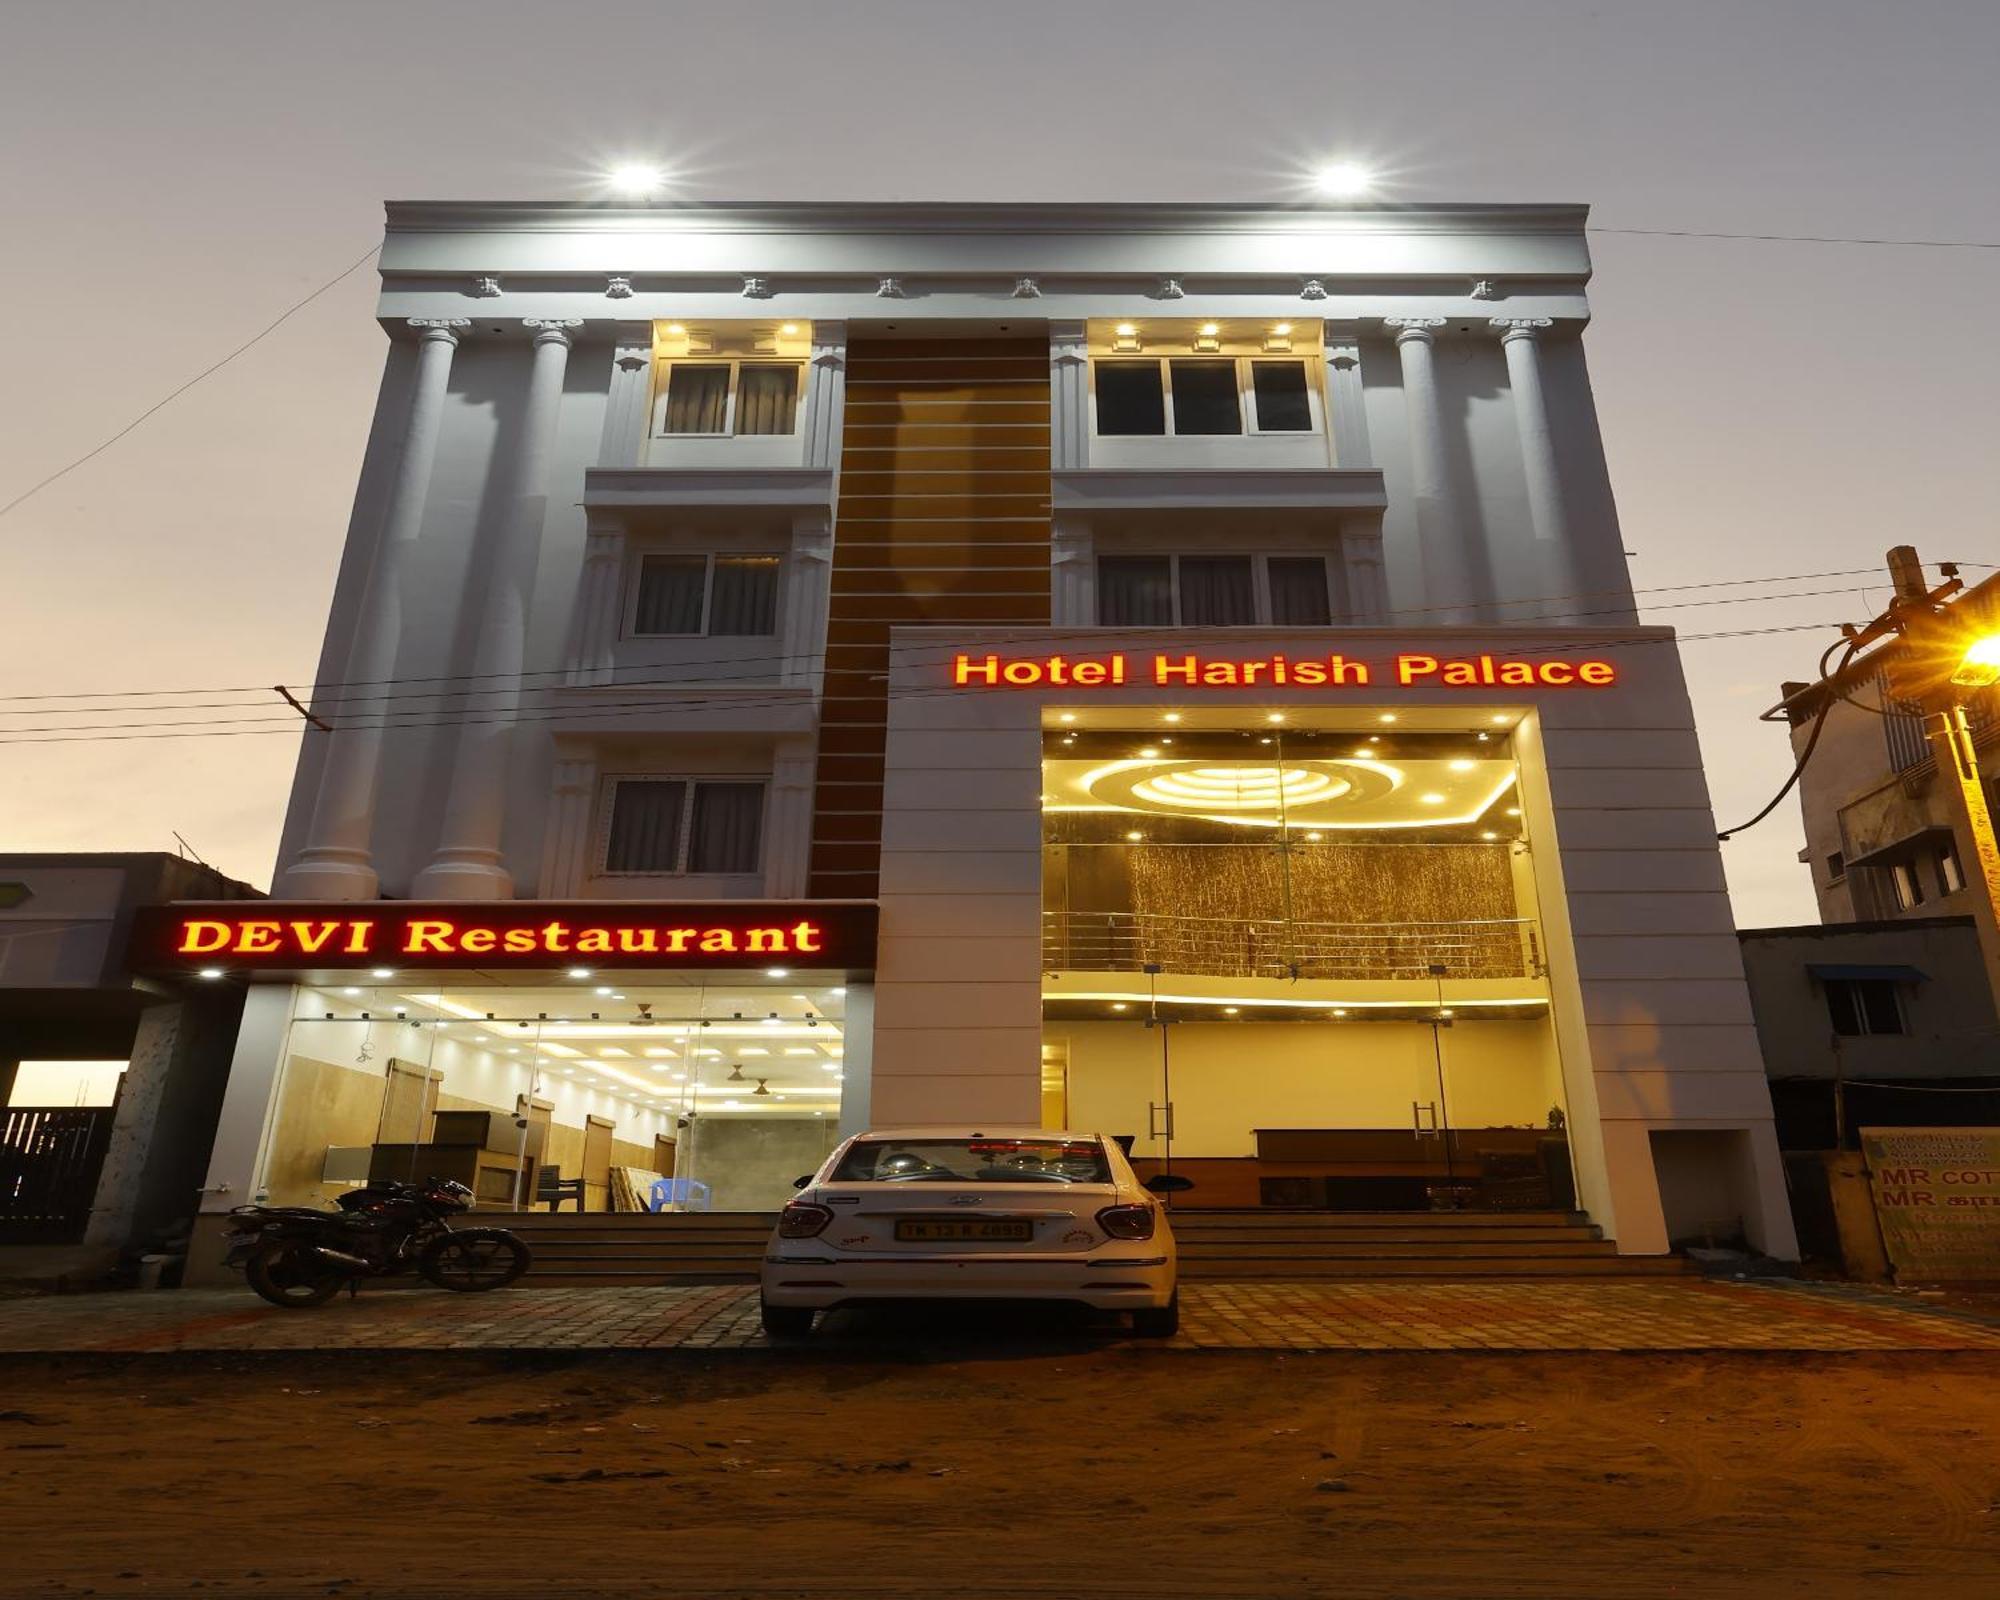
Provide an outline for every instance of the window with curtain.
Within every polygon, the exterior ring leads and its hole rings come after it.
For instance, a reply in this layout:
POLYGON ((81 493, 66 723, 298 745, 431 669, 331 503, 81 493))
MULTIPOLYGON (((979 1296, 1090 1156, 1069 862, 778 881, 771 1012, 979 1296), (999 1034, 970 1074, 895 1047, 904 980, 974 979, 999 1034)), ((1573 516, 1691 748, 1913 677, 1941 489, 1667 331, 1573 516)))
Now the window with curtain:
POLYGON ((1098 587, 1098 622, 1105 626, 1170 626, 1174 624, 1171 557, 1164 556, 1118 556, 1099 558, 1097 565, 1098 587))
POLYGON ((1234 435, 1243 432, 1236 362, 1230 358, 1174 360, 1170 362, 1175 434, 1180 435, 1234 435))
POLYGON ((739 370, 734 425, 736 435, 789 435, 794 431, 799 371, 795 364, 744 364, 739 370))
POLYGON ((669 434, 720 434, 726 431, 731 369, 728 363, 704 364, 677 362, 670 368, 663 431, 669 434))
POLYGON ((1103 361, 1095 365, 1096 433, 1105 436, 1158 436, 1166 433, 1165 400, 1158 360, 1103 361))
POLYGON ((780 557, 773 555, 718 555, 714 559, 707 631, 710 636, 770 636, 775 634, 780 557))
POLYGON ((1319 626, 1330 624, 1332 617, 1325 559, 1319 556, 1270 556, 1266 563, 1269 588, 1271 622, 1276 625, 1319 626))
POLYGON ((622 779, 615 782, 604 870, 615 873, 671 873, 679 870, 681 831, 687 784, 679 780, 622 779))
POLYGON ((1900 1034, 1906 1031, 1894 980, 1865 979, 1829 979, 1824 982, 1831 1023, 1835 1034, 1843 1036, 1900 1034))
POLYGON ((1247 556, 1181 556, 1178 563, 1180 618, 1182 626, 1248 626, 1257 622, 1251 558, 1247 556))
POLYGON ((708 563, 706 555, 645 555, 641 563, 633 632, 642 636, 702 634, 708 563))
POLYGON ((687 870, 693 873, 744 874, 758 869, 764 786, 753 782, 698 782, 694 787, 687 870))

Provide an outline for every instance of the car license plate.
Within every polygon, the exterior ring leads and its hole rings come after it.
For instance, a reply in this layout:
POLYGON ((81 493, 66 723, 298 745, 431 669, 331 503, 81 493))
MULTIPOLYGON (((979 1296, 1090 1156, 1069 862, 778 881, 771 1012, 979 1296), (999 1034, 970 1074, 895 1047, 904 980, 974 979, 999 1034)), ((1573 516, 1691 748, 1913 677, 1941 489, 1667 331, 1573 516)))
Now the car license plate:
POLYGON ((1029 1242, 1033 1237, 1033 1225, 1031 1221, 969 1220, 900 1221, 895 1224, 895 1236, 898 1241, 918 1242, 980 1240, 1029 1242))

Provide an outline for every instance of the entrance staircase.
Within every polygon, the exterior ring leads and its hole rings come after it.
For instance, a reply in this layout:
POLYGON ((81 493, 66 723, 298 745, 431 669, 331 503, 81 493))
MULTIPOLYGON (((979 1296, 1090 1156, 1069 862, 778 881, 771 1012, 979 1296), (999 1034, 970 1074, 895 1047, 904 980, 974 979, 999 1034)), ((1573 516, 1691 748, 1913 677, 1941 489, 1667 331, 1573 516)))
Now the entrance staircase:
MULTIPOLYGON (((1178 1208, 1173 1219, 1184 1280, 1360 1280, 1384 1278, 1492 1279, 1673 1276, 1691 1270, 1681 1257, 1622 1257, 1583 1214, 1551 1211, 1507 1213, 1377 1213, 1178 1208)), ((771 1213, 689 1214, 590 1214, 533 1212, 494 1221, 513 1228, 535 1252, 527 1283, 538 1286, 743 1283, 753 1281, 775 1218, 771 1213)))

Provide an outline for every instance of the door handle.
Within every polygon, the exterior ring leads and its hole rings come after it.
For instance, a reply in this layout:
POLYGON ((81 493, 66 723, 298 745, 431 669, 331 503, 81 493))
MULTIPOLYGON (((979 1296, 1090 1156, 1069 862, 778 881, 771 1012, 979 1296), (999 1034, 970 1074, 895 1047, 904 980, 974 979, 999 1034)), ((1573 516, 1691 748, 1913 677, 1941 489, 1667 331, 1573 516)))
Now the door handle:
POLYGON ((1171 1140, 1174 1136, 1174 1109, 1172 1101, 1157 1104, 1149 1102, 1148 1138, 1164 1138, 1171 1140))
POLYGON ((1412 1100, 1412 1121, 1414 1134, 1420 1139, 1436 1137, 1440 1131, 1438 1107, 1435 1102, 1423 1103, 1412 1100))

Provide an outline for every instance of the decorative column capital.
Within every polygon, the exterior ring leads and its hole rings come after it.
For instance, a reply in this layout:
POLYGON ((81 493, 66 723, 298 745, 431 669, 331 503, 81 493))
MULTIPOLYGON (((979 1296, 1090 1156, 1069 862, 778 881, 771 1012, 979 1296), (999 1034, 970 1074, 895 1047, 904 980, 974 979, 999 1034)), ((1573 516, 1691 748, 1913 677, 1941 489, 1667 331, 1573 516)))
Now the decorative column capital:
POLYGON ((1444 327, 1447 319, 1443 317, 1424 317, 1420 316, 1398 317, 1383 318, 1384 326, 1396 330, 1396 342, 1399 346, 1407 342, 1434 343, 1434 329, 1444 327))
POLYGON ((744 276, 742 280, 741 296, 745 298, 760 299, 772 298, 774 293, 767 278, 756 276, 744 276))
POLYGON ((1328 292, 1320 278, 1308 278, 1302 281, 1298 296, 1306 301, 1322 300, 1328 297, 1328 292))
POLYGON ((456 346, 459 332, 472 326, 469 319, 452 318, 408 318, 406 324, 417 331, 420 342, 439 342, 456 346))
POLYGON ((559 343, 566 349, 574 343, 570 331, 584 325, 581 318, 523 318, 521 324, 533 334, 532 343, 536 345, 559 343))
POLYGON ((885 276, 880 279, 875 295, 879 298, 907 298, 907 292, 902 280, 895 276, 885 276))
POLYGON ((1185 297, 1185 290, 1179 279, 1174 277, 1165 277, 1158 280, 1153 297, 1164 300, 1177 300, 1185 297))
POLYGON ((633 298, 634 292, 629 276, 619 275, 607 276, 606 297, 616 299, 633 298))
POLYGON ((1521 340, 1534 341, 1539 331, 1552 326, 1553 319, 1546 317, 1489 318, 1489 327, 1501 333, 1503 344, 1521 340))
POLYGON ((1018 299, 1041 298, 1042 291, 1038 281, 1032 277, 1022 277, 1017 279, 1011 297, 1018 299))

